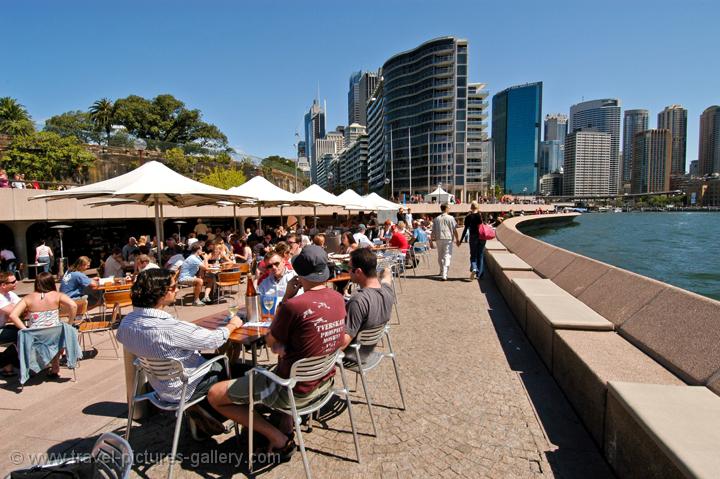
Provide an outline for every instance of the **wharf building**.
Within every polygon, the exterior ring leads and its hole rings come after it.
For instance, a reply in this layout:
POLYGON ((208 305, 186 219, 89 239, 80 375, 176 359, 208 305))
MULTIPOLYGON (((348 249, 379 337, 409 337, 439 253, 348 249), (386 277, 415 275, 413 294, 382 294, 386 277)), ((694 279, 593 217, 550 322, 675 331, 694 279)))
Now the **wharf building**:
MULTIPOLYGON (((483 181, 474 181, 470 187, 467 183, 468 122, 468 41, 452 37, 441 37, 426 42, 414 49, 397 54, 386 61, 381 69, 382 79, 367 106, 369 149, 369 180, 372 191, 399 198, 404 194, 429 193, 440 184, 445 189, 465 201, 474 187, 480 189, 483 181), (380 134, 384 145, 381 149, 376 142, 380 134)), ((482 114, 476 112, 485 108, 481 94, 475 87, 474 122, 483 121, 482 114)), ((481 137, 474 128, 475 137, 481 137)), ((475 172, 477 163, 471 169, 475 172)))
POLYGON ((653 129, 636 133, 633 142, 633 156, 632 163, 633 167, 631 179, 631 193, 635 194, 665 191, 670 190, 670 177, 672 157, 672 136, 669 129, 653 129))
POLYGON ((492 131, 495 166, 495 182, 502 188, 504 193, 518 195, 533 194, 538 191, 538 181, 537 172, 540 138, 542 99, 542 81, 510 87, 494 95, 492 101, 492 131))
MULTIPOLYGON (((569 131, 590 128, 610 135, 611 142, 610 155, 610 168, 608 173, 609 193, 614 195, 618 193, 620 181, 619 147, 620 143, 621 103, 619 99, 599 99, 582 102, 571 106, 570 113, 570 122, 569 131)), ((599 153, 592 155, 599 158, 599 153)))
POLYGON ((670 173, 671 177, 671 190, 674 177, 686 174, 686 152, 687 130, 687 110, 680 105, 674 104, 667 107, 657 115, 657 129, 667 129, 671 132, 672 138, 672 164, 670 173))
POLYGON ((305 127, 305 143, 307 150, 307 156, 310 160, 311 182, 317 183, 317 160, 322 155, 318 155, 315 149, 316 141, 325 137, 326 124, 325 113, 324 109, 320 105, 318 99, 315 99, 310 109, 305 115, 304 121, 305 127))
POLYGON ((635 135, 640 132, 648 130, 649 112, 644 109, 632 109, 624 111, 622 162, 621 174, 622 182, 621 186, 625 189, 626 185, 630 186, 633 170, 633 148, 635 135))
POLYGON ((338 155, 338 161, 339 177, 337 187, 338 191, 347 189, 351 189, 358 193, 363 195, 369 193, 368 186, 368 136, 364 134, 356 139, 338 155))
POLYGON ((715 105, 707 108, 702 114, 700 118, 699 147, 699 154, 698 163, 700 176, 712 175, 714 173, 720 173, 720 106, 715 105))
POLYGON ((359 71, 353 73, 349 80, 348 103, 348 126, 356 123, 363 126, 367 126, 367 113, 366 106, 368 102, 373 95, 379 81, 379 77, 378 73, 372 72, 363 72, 359 71))
POLYGON ((611 176, 611 165, 612 135, 595 129, 579 129, 571 132, 566 136, 563 181, 563 195, 570 196, 605 196, 616 193, 611 190, 610 180, 611 176))

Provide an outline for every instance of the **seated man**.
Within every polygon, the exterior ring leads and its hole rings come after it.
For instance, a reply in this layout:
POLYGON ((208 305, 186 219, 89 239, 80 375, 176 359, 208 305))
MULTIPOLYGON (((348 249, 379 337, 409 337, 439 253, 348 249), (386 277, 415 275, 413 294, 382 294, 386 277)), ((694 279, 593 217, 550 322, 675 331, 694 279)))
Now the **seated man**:
MULTIPOLYGON (((342 295, 325 286, 329 273, 327 256, 323 249, 314 245, 309 245, 294 259, 293 266, 298 275, 289 282, 284 299, 278 309, 266 340, 268 344, 279 356, 276 374, 283 378, 288 378, 292 364, 300 359, 331 354, 339 349, 344 331, 345 305, 342 295), (305 293, 298 296, 301 286, 305 293)), ((211 405, 225 416, 247 427, 249 422, 249 375, 238 379, 216 383, 207 395, 211 405)), ((280 455, 281 461, 287 461, 296 449, 292 435, 273 426, 257 413, 254 418, 254 428, 268 440, 273 452, 280 455)), ((278 386, 262 375, 257 374, 253 385, 255 398, 270 406, 289 407, 289 399, 286 388, 278 386)), ((334 371, 326 377, 312 381, 298 383, 294 389, 296 407, 303 408, 332 387, 334 371)))
MULTIPOLYGON (((162 309, 174 303, 177 286, 173 278, 175 274, 165 269, 150 269, 140 273, 132 288, 133 311, 123 319, 117 331, 117 338, 127 351, 137 356, 149 358, 176 359, 181 362, 187 375, 191 374, 207 360, 198 351, 217 349, 225 343, 232 332, 243 324, 241 319, 237 316, 232 317, 228 324, 215 330, 208 329, 177 319, 162 309)), ((203 377, 189 383, 186 394, 189 401, 206 394, 212 384, 223 378, 223 369, 221 363, 216 363, 210 372, 203 377)), ((203 408, 188 409, 191 420, 191 431, 194 437, 198 438, 196 428, 200 427, 205 432, 210 434, 223 432, 203 408)), ((183 384, 179 381, 157 380, 153 378, 150 383, 162 401, 180 402, 183 384)))
POLYGON ((106 259, 104 267, 104 276, 107 277, 121 278, 125 276, 124 268, 132 265, 132 264, 124 261, 121 248, 115 247, 112 251, 110 256, 106 259))
POLYGON ((399 249, 403 254, 406 253, 410 246, 407 237, 404 232, 404 222, 400 222, 395 230, 391 233, 391 237, 388 243, 389 246, 395 247, 399 249))
POLYGON ((425 251, 429 248, 428 243, 428 238, 427 234, 421 226, 419 222, 415 220, 412 225, 413 225, 413 235, 414 239, 413 246, 415 250, 420 252, 425 251), (415 246, 415 243, 423 243, 423 246, 415 246))
POLYGON ((367 229, 363 223, 358 226, 358 230, 353 236, 358 245, 359 248, 372 248, 373 244, 366 234, 367 229))
MULTIPOLYGON (((347 348, 345 352, 348 360, 357 361, 354 350, 347 347, 357 336, 360 331, 386 324, 390 319, 394 302, 394 295, 391 285, 391 271, 386 268, 378 279, 377 266, 377 258, 371 250, 364 248, 351 252, 350 257, 350 271, 351 281, 355 282, 361 288, 350 299, 347 304, 347 316, 345 322, 345 332, 341 348, 347 348)), ((374 346, 361 346, 360 351, 361 358, 365 359, 373 350, 374 346)))
MULTIPOLYGON (((14 308, 21 300, 19 296, 14 292, 17 283, 17 279, 12 272, 0 272, 0 344, 17 343, 18 330, 9 319, 10 314, 14 308)), ((0 353, 0 367, 2 367, 0 374, 5 377, 13 375, 13 366, 19 366, 16 347, 12 345, 7 347, 3 353, 0 353)))
POLYGON ((178 280, 179 284, 192 285, 194 294, 193 303, 194 306, 204 306, 212 301, 210 296, 214 282, 210 276, 205 276, 205 272, 208 268, 207 258, 203 254, 202 247, 202 243, 198 242, 191 245, 191 254, 184 261, 180 267, 178 280), (200 299, 200 294, 205 284, 205 295, 202 301, 200 299))
POLYGON ((287 288, 288 282, 297 275, 294 270, 287 268, 283 259, 276 251, 273 250, 266 254, 264 260, 264 265, 267 275, 258 286, 258 293, 260 296, 269 295, 275 295, 282 299, 287 288))

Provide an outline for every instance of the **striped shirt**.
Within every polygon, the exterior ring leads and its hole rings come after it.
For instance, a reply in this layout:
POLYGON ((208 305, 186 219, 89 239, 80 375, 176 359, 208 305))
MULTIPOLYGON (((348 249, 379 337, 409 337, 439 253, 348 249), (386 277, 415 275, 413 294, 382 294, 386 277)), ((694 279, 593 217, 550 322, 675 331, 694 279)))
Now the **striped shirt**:
MULTIPOLYGON (((200 354, 199 350, 217 349, 227 341, 230 331, 224 327, 212 330, 179 320, 168 313, 159 309, 135 307, 122 321, 117 332, 117 338, 128 352, 140 357, 148 358, 175 359, 181 362, 185 370, 185 374, 189 376, 206 361, 200 354)), ((162 400, 173 402, 180 402, 183 383, 179 380, 157 380, 153 378, 149 382, 162 400)), ((198 378, 188 384, 187 399, 191 396, 202 378, 198 378)))

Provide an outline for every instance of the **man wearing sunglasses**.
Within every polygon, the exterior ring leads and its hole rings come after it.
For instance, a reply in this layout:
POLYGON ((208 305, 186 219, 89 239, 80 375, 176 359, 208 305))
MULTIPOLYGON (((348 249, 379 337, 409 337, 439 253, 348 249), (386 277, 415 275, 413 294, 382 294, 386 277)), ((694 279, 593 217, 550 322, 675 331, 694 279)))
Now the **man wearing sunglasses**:
POLYGON ((284 296, 289 281, 296 276, 296 272, 287 268, 282 257, 273 250, 265 255, 264 263, 265 267, 269 274, 258 286, 258 293, 261 297, 265 295, 276 295, 280 300, 284 296))
MULTIPOLYGON (((0 272, 0 344, 13 342, 17 342, 18 329, 10 323, 6 323, 10 314, 16 305, 21 300, 14 291, 16 287, 17 280, 13 273, 9 272, 0 272)), ((0 373, 4 376, 8 376, 13 374, 12 365, 17 362, 17 352, 14 346, 8 348, 2 353, 0 353, 0 365, 3 368, 0 373)))

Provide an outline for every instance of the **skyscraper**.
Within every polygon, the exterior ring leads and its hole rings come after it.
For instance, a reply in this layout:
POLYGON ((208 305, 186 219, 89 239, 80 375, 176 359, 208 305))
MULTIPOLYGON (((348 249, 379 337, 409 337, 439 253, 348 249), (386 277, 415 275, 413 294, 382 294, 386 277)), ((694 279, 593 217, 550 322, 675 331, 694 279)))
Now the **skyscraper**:
POLYGON ((540 141, 539 151, 538 168, 538 178, 539 178, 549 173, 559 173, 563 167, 564 157, 564 145, 558 140, 540 141))
POLYGON ((715 105, 707 108, 702 114, 700 120, 699 149, 699 174, 702 176, 714 173, 720 173, 720 106, 715 105))
POLYGON ((374 72, 362 72, 358 71, 353 73, 350 77, 349 81, 348 102, 348 125, 355 123, 363 126, 367 126, 366 106, 377 86, 379 78, 378 74, 374 72))
POLYGON ((386 61, 382 68, 383 82, 383 110, 386 148, 388 165, 385 174, 390 180, 390 186, 393 194, 399 197, 403 194, 428 193, 441 183, 446 190, 465 200, 468 105, 468 41, 451 37, 442 37, 426 42, 414 49, 397 54, 386 61))
POLYGON ((658 121, 657 128, 670 130, 672 137, 672 165, 670 175, 684 175, 686 171, 686 149, 687 127, 687 110, 680 105, 675 104, 666 107, 662 112, 658 113, 658 121))
POLYGON ((608 133, 611 137, 609 181, 609 194, 617 194, 620 181, 619 146, 620 142, 620 121, 621 103, 619 99, 598 99, 572 105, 570 111, 570 132, 585 128, 593 128, 600 132, 608 133))
POLYGON ((648 125, 649 115, 648 110, 642 109, 633 109, 624 111, 623 134, 622 169, 621 168, 622 186, 631 182, 633 168, 632 164, 633 158, 633 154, 634 138, 637 133, 648 130, 648 125))
POLYGON ((370 191, 386 194, 385 180, 389 180, 386 168, 389 162, 387 159, 386 150, 387 143, 385 138, 384 115, 383 81, 382 78, 367 105, 367 117, 368 123, 367 127, 368 141, 368 183, 370 191))
POLYGON ((489 94, 485 89, 486 85, 482 83, 468 84, 467 134, 466 169, 465 173, 467 190, 471 198, 480 196, 490 196, 492 184, 492 147, 487 135, 487 109, 488 105, 487 98, 489 94))
POLYGON ((544 127, 544 141, 559 141, 563 146, 567 133, 568 116, 557 113, 555 114, 549 114, 545 116, 544 127))
POLYGON ((594 129, 578 129, 568 134, 565 143, 564 173, 562 182, 564 195, 572 196, 593 195, 608 195, 610 192, 612 136, 608 133, 598 131, 594 129))
POLYGON ((310 161, 311 173, 311 179, 314 184, 317 180, 317 163, 318 157, 315 151, 315 141, 325 137, 325 111, 320 105, 318 99, 315 99, 310 109, 305 116, 305 143, 307 150, 307 154, 310 161))
POLYGON ((634 139, 631 182, 631 192, 635 194, 664 191, 668 191, 670 187, 670 176, 672 156, 672 136, 670 130, 666 129, 643 130, 635 134, 634 139))
POLYGON ((542 81, 508 88, 492 96, 492 134, 495 153, 495 181, 507 194, 531 194, 537 192, 538 185, 537 176, 537 166, 540 138, 542 99, 542 81))

